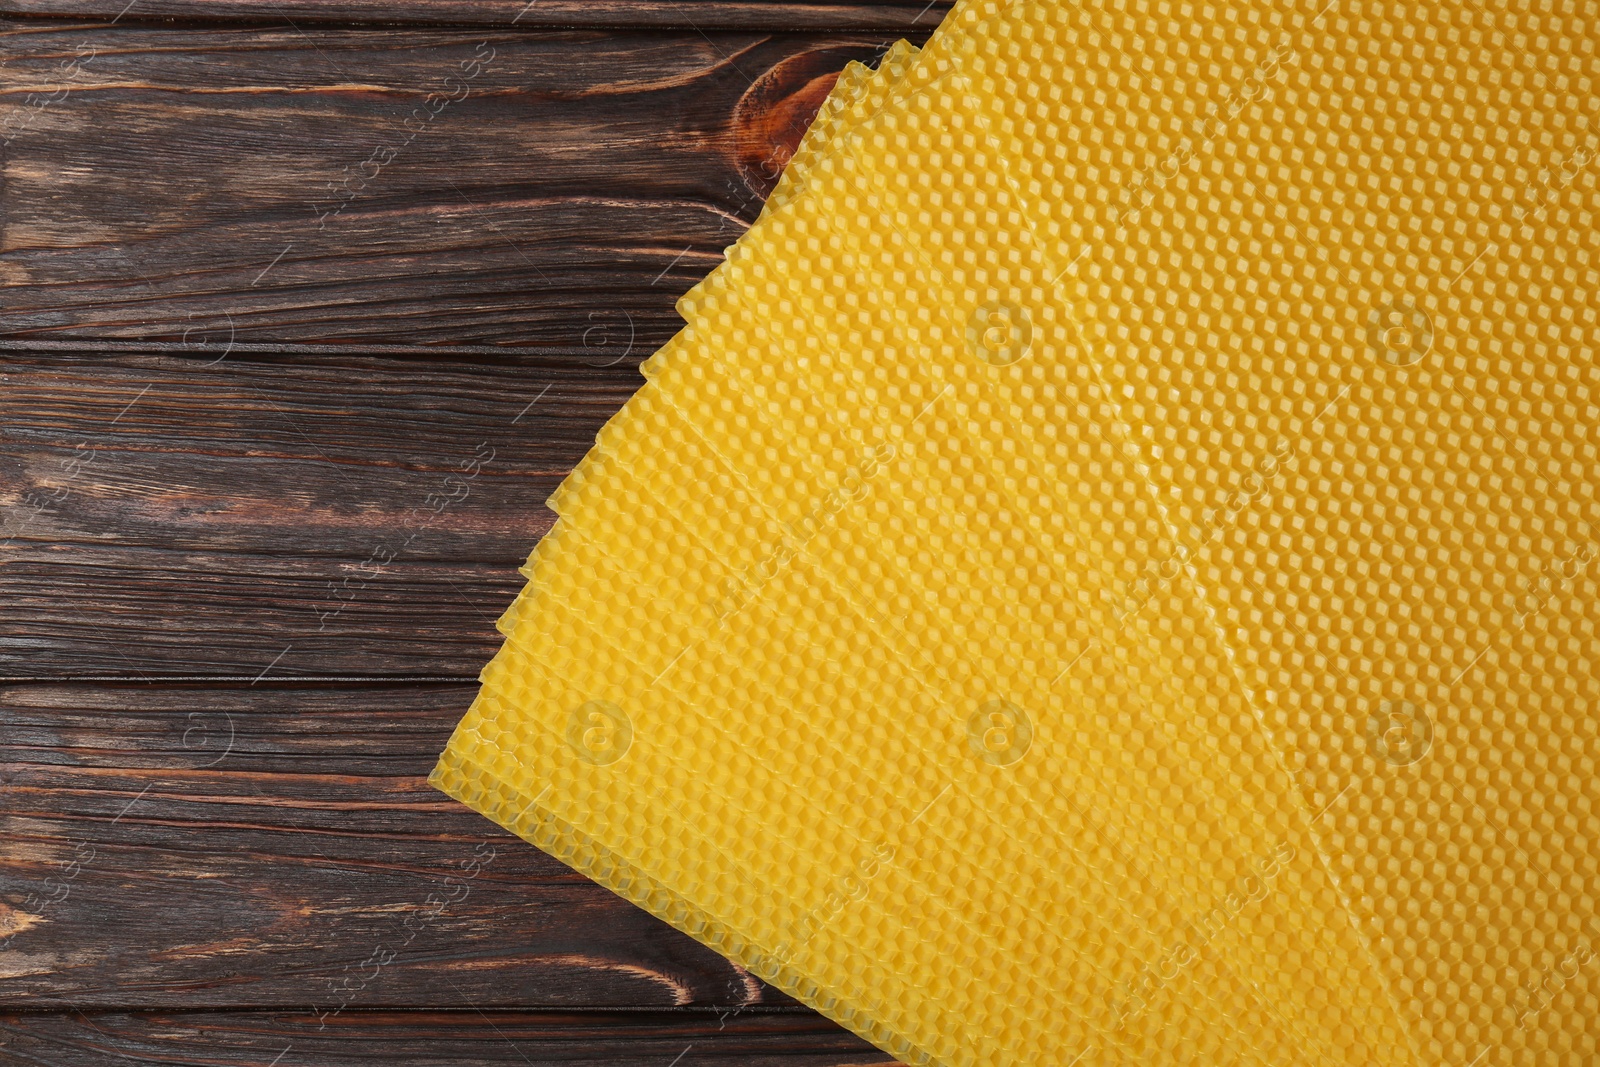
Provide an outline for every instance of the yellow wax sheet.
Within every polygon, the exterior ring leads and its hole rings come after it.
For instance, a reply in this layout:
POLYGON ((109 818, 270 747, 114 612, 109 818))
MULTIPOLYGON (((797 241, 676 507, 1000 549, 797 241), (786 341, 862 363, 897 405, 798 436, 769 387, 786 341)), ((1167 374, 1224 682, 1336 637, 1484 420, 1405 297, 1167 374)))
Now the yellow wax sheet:
POLYGON ((1180 572, 1198 590, 1258 715, 1316 815, 1311 826, 1425 1063, 1593 1063, 1600 1029, 1591 962, 1596 933, 1596 571, 1596 174, 1596 11, 1577 5, 1313 5, 1219 5, 1204 34, 1182 35, 1111 5, 1017 4, 972 36, 955 65, 967 87, 957 108, 978 115, 1057 277, 1056 305, 1079 329, 1171 528, 1171 539, 1128 555, 1123 612, 1143 618, 1150 594, 1180 572))
POLYGON ((757 224, 679 305, 689 326, 644 367, 649 379, 551 501, 561 520, 528 561, 529 586, 500 622, 507 641, 433 776, 438 786, 910 1062, 944 1064, 1588 1064, 1596 1061, 1595 933, 1596 524, 1594 17, 1578 8, 1225 4, 1199 9, 1020 1, 961 4, 925 49, 893 48, 878 71, 847 70, 757 224))

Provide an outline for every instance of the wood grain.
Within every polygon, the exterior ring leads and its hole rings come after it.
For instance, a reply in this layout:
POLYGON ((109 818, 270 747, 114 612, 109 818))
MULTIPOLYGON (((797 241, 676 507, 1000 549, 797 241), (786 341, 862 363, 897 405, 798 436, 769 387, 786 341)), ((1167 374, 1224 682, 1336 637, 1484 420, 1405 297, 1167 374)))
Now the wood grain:
POLYGON ((622 1067, 839 1067, 892 1062, 885 1054, 810 1014, 753 1011, 734 1016, 688 1011, 618 1014, 497 1011, 346 1012, 320 1028, 317 1016, 273 1013, 87 1012, 0 1015, 0 1054, 9 1053, 17 1064, 93 1067, 128 1061, 143 1065, 234 1067, 347 1067, 352 1063, 407 1064, 416 1067, 465 1067, 471 1065, 607 1064, 622 1067))
POLYGON ((351 357, 340 364, 185 360, 176 357, 12 355, 0 364, 0 603, 0 678, 204 676, 252 678, 270 666, 272 678, 318 675, 473 677, 500 642, 492 623, 522 585, 517 569, 553 520, 543 502, 641 380, 633 366, 573 354, 506 367, 351 357))
POLYGON ((2 0, 0 14, 117 19, 122 22, 175 18, 186 19, 313 23, 445 24, 532 28, 548 27, 663 28, 686 30, 850 30, 925 33, 936 27, 950 8, 950 0, 882 0, 873 4, 849 0, 810 0, 806 2, 759 0, 457 0, 205 0, 28 0, 2 0))
POLYGON ((674 299, 715 265, 750 220, 840 69, 852 59, 870 59, 894 38, 883 34, 397 30, 235 26, 179 29, 0 19, 0 276, 8 304, 0 336, 45 338, 133 338, 202 344, 298 342, 581 346, 603 340, 649 351, 677 330, 674 299))
POLYGON ((471 679, 500 642, 492 622, 523 582, 515 570, 553 519, 542 503, 640 381, 636 366, 679 326, 672 303, 745 227, 839 68, 936 23, 943 4, 721 0, 336 0, 0 0, 0 633, 0 1064, 432 1065, 571 1063, 832 1067, 889 1059, 701 946, 428 788, 423 778, 475 690, 471 679))
POLYGON ((8 845, 0 859, 0 984, 11 1007, 316 1007, 322 1012, 423 1004, 439 1007, 716 1007, 728 1009, 795 1004, 705 948, 428 787, 424 778, 476 688, 465 684, 262 684, 253 685, 16 685, 0 687, 0 828, 8 845))

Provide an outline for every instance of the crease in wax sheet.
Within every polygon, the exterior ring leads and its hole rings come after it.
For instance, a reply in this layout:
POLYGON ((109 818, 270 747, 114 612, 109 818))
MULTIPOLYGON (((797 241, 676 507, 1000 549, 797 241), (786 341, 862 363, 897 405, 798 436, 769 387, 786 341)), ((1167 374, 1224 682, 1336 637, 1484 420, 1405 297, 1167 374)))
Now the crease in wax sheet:
MULTIPOLYGON (((1593 760, 1593 714, 1565 720, 1542 709, 1592 706, 1581 643, 1498 638, 1496 616, 1523 638, 1528 606, 1556 602, 1552 577, 1576 573, 1593 536, 1592 472, 1559 454, 1590 437, 1577 416, 1593 404, 1593 324, 1563 312, 1591 302, 1574 289, 1531 289, 1552 329, 1507 330, 1481 311, 1518 298, 1517 272, 1473 271, 1477 257, 1502 256, 1530 278, 1583 238, 1559 214, 1596 202, 1593 178, 1554 188, 1503 177, 1584 156, 1581 115, 1596 105, 1570 88, 1530 96, 1541 62, 1510 44, 1530 11, 1516 3, 1492 14, 1411 8, 1357 29, 1318 4, 1263 29, 1205 112, 1152 94, 1144 113, 1168 122, 1130 180, 1070 201, 1049 192, 1077 181, 1070 154, 1012 174, 1018 187, 1044 190, 1032 213, 1059 242, 1063 290, 1093 333, 1094 347, 1163 501, 1184 532, 1170 558, 1200 590, 1266 734, 1299 787, 1319 847, 1424 1063, 1490 1056, 1531 1063, 1536 1047, 1593 1044, 1595 1012, 1532 1009, 1527 989, 1586 951, 1593 919, 1593 833, 1552 823, 1542 835, 1511 831, 1515 812, 1494 812, 1496 795, 1529 795, 1513 768, 1558 731, 1568 759, 1593 760), (1333 227, 1307 209, 1329 177, 1310 166, 1325 137, 1387 93, 1393 100, 1444 102, 1349 136, 1338 148, 1374 161, 1348 193, 1354 213, 1333 227), (1351 32, 1410 51, 1411 64, 1347 97, 1318 97, 1313 71, 1345 68, 1351 32), (1417 130, 1469 119, 1496 77, 1528 103, 1520 114, 1478 110, 1479 122, 1522 125, 1475 139, 1470 153, 1417 130), (1453 689, 1495 647, 1548 667, 1482 693, 1453 689), (1456 236, 1486 209, 1520 225, 1495 242, 1456 236), (1508 396, 1538 398, 1546 412, 1519 422, 1494 415, 1508 396), (1526 129, 1542 130, 1535 156, 1502 163, 1500 144, 1526 142, 1526 129), (1480 540, 1484 526, 1515 529, 1525 545, 1511 552, 1480 540), (1444 802, 1463 814, 1444 824, 1399 815, 1444 802), (1576 905, 1554 918, 1518 880, 1576 905), (1465 1001, 1423 991, 1476 985, 1499 992, 1465 1001), (1543 728, 1510 730, 1508 704, 1543 728), (1460 860, 1499 849, 1509 861, 1489 866, 1460 860), (1535 864, 1517 839, 1536 840, 1550 858, 1535 864), (1521 346, 1557 362, 1504 360, 1521 346), (1211 253, 1201 234, 1252 254, 1211 253), (1465 59, 1457 43, 1467 30, 1483 35, 1465 59), (1573 492, 1553 507, 1541 483, 1573 492), (1276 199, 1254 205, 1249 192, 1271 189, 1276 199), (1242 191, 1220 211, 1218 190, 1242 191)), ((1592 626, 1593 597, 1565 595, 1551 613, 1575 633, 1592 626)), ((1581 774, 1543 783, 1556 808, 1593 800, 1581 774)), ((1574 63, 1572 24, 1554 20, 1546 69, 1574 63)), ((1094 120, 1056 117, 1067 143, 1093 145, 1094 120)))
MULTIPOLYGON (((986 25, 981 33, 964 42, 971 52, 980 52, 990 45, 988 53, 980 58, 990 60, 989 69, 983 70, 970 56, 954 57, 950 63, 960 79, 967 82, 966 93, 969 100, 975 95, 974 82, 979 82, 991 95, 991 102, 974 101, 968 105, 968 110, 988 120, 996 109, 995 104, 1039 99, 1024 87, 1019 91, 1014 79, 1007 83, 1008 71, 994 69, 1004 64, 994 62, 996 54, 1001 52, 1003 45, 992 45, 1002 36, 992 30, 992 25, 986 25)), ((1409 1029, 1403 1024, 1394 999, 1384 983, 1378 990, 1368 989, 1369 1001, 1364 1010, 1365 1017, 1369 1020, 1367 1047, 1390 1048, 1395 1045, 1403 1045, 1412 1039, 1409 1029)), ((1042 52, 1038 51, 1040 35, 1036 31, 1025 37, 1033 55, 1056 57, 1069 53, 1058 48, 1054 51, 1047 45, 1042 52)), ((1003 160, 1001 168, 1010 177, 1013 190, 1031 189, 1037 190, 1041 187, 1037 182, 1030 184, 1013 174, 1010 160, 1003 160)), ((1030 9, 1037 11, 1043 6, 1020 3, 1011 8, 1008 13, 993 21, 998 23, 1030 9)), ((1046 226, 1041 232, 1034 218, 1030 217, 1028 229, 1046 243, 1055 231, 1046 226)), ((1099 194, 1091 186, 1087 191, 1081 183, 1076 187, 1079 196, 1094 201, 1099 194)), ((1232 674, 1232 647, 1223 641, 1223 657, 1230 660, 1221 666, 1232 674)), ((1028 127, 1024 119, 997 128, 1015 134, 1017 130, 1028 127)), ((1282 756, 1275 746, 1269 746, 1268 753, 1273 762, 1282 767, 1282 756)), ((1369 961, 1373 960, 1369 947, 1362 937, 1359 942, 1363 951, 1360 958, 1369 961)), ((1043 121, 1037 121, 1034 128, 1064 129, 1065 122, 1053 126, 1043 121)), ((1342 906, 1348 907, 1348 899, 1338 892, 1339 888, 1336 880, 1331 883, 1342 906)), ((1077 308, 1066 303, 1067 313, 1062 317, 1068 321, 1073 321, 1077 308)), ((1174 582, 1173 592, 1181 602, 1182 583, 1174 582)), ((1307 912, 1312 916, 1328 914, 1327 910, 1311 908, 1307 912)), ((992 128, 990 134, 991 142, 999 146, 1001 139, 992 128)), ((1141 469, 1147 477, 1147 485, 1153 490, 1154 486, 1148 482, 1148 467, 1141 465, 1141 469)), ((1328 1020, 1330 1027, 1337 1027, 1341 1022, 1336 1018, 1328 1020)), ((1064 98, 1061 94, 1045 98, 1059 102, 1064 98)), ((1303 810, 1298 813, 1300 821, 1306 821, 1307 812, 1303 810)), ((1115 390, 1117 382, 1107 382, 1108 389, 1115 390)), ((1115 559, 1117 553, 1109 553, 1106 558, 1115 559)), ((1208 615, 1207 620, 1214 630, 1214 622, 1208 615)), ((1318 838, 1311 838, 1314 844, 1320 847, 1318 838)), ((1247 700, 1252 695, 1246 690, 1243 694, 1247 700)), ((1147 601, 1158 601, 1158 597, 1150 596, 1147 601)), ((1204 606, 1204 600, 1195 595, 1199 603, 1204 606)), ((1394 1054, 1405 1058, 1401 1052, 1395 1050, 1394 1054)), ((1079 101, 1083 97, 1068 97, 1079 101)), ((1159 502, 1159 495, 1151 497, 1159 502)), ((1369 969, 1363 965, 1362 973, 1369 969)), ((1163 509, 1163 519, 1168 518, 1163 509)), ((1059 256, 1053 257, 1059 264, 1059 256)), ((1213 638, 1220 634, 1207 635, 1213 638)), ((1372 978, 1378 978, 1375 971, 1372 978)), ((1009 119, 1015 116, 1005 115, 1009 119)), ((1212 657, 1214 661, 1220 657, 1212 657)))

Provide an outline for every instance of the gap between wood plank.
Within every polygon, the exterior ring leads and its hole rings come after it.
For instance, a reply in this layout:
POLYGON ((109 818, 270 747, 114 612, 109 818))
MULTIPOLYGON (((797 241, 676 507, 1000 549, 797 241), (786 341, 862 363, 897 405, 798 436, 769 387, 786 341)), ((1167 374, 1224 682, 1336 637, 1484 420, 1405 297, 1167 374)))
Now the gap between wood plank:
POLYGON ((707 1, 648 5, 616 1, 587 4, 589 10, 648 10, 662 13, 659 17, 572 18, 575 5, 566 5, 567 17, 548 14, 557 4, 533 2, 505 5, 504 12, 493 17, 462 17, 470 8, 463 4, 397 4, 368 13, 349 5, 329 4, 325 10, 313 5, 280 4, 262 8, 262 12, 217 13, 218 4, 208 7, 171 0, 135 0, 124 9, 121 0, 100 10, 84 10, 96 5, 81 5, 77 11, 63 4, 58 10, 9 10, 0 13, 6 20, 128 26, 150 26, 178 29, 281 26, 295 21, 321 29, 417 28, 470 31, 495 30, 533 34, 580 31, 607 32, 712 32, 832 33, 895 32, 917 37, 933 32, 948 11, 950 3, 854 4, 830 23, 824 16, 809 21, 782 13, 800 7, 839 7, 844 5, 790 4, 768 6, 782 9, 771 16, 730 16, 729 9, 756 9, 756 5, 707 1), (432 19, 424 13, 434 8, 442 12, 432 19), (698 9, 699 19, 687 13, 698 9), (877 17, 861 17, 871 11, 877 17))
POLYGON ((247 675, 140 675, 74 675, 0 677, 0 685, 48 685, 52 686, 118 684, 142 685, 201 684, 215 688, 237 685, 260 688, 300 688, 333 684, 355 684, 373 686, 441 685, 476 685, 479 679, 473 675, 449 676, 351 676, 345 675, 274 677, 259 680, 247 675))
MULTIPOLYGON (((109 355, 157 355, 209 364, 228 359, 237 362, 247 356, 279 357, 288 361, 313 358, 369 357, 471 363, 471 357, 495 357, 499 360, 597 358, 594 350, 576 346, 418 345, 384 345, 293 343, 241 343, 226 345, 155 341, 99 340, 92 339, 59 341, 18 339, 0 339, 0 359, 9 353, 98 356, 109 355)), ((629 363, 643 362, 651 353, 641 349, 636 356, 626 357, 629 363)))
MULTIPOLYGON (((645 1018, 660 1016, 684 1016, 729 1014, 735 1009, 717 1005, 686 1005, 643 1008, 624 1006, 552 1006, 504 1007, 436 1006, 419 1005, 392 1007, 346 1007, 340 1014, 344 1016, 379 1016, 410 1013, 481 1014, 507 1016, 530 1015, 606 1015, 645 1018)), ((163 1008, 96 1005, 85 1008, 10 1006, 0 1008, 0 1019, 14 1015, 60 1015, 84 1012, 92 1014, 161 1015, 290 1015, 306 1013, 307 1008, 205 1006, 163 1008)), ((764 1005, 750 1005, 737 1008, 738 1015, 816 1015, 813 1010, 800 1003, 764 1005)))

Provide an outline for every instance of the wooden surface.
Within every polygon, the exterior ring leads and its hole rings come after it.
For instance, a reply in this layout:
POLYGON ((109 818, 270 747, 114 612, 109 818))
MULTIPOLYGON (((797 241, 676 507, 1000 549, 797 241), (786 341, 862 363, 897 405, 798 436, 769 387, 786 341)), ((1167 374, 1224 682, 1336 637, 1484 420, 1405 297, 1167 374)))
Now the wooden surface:
POLYGON ((499 640, 492 623, 522 582, 515 570, 552 520, 542 502, 640 381, 636 365, 678 327, 672 303, 744 229, 839 68, 936 25, 941 5, 687 1, 679 3, 255 2, 13 0, 0 5, 0 860, 0 1063, 277 1065, 561 1063, 831 1065, 883 1062, 876 1050, 426 786, 424 778, 499 640))
POLYGON ((0 127, 4 164, 0 281, 6 288, 5 335, 46 339, 157 338, 194 347, 283 342, 494 345, 655 348, 677 329, 671 301, 712 267, 753 216, 810 115, 847 61, 872 58, 889 38, 857 33, 771 34, 716 30, 654 31, 397 30, 238 25, 186 28, 11 20, 1 22, 0 127))

